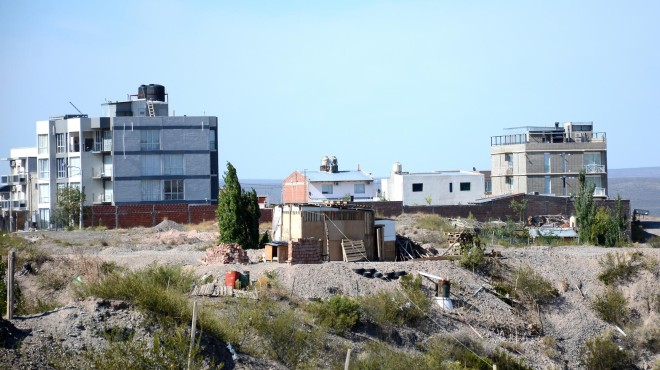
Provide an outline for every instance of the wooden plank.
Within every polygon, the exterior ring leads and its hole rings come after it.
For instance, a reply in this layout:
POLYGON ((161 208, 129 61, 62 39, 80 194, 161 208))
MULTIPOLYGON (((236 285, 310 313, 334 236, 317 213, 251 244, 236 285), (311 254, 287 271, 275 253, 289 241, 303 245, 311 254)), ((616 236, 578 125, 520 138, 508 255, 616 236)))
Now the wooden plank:
POLYGON ((364 243, 362 240, 354 241, 346 239, 342 239, 341 243, 345 262, 357 262, 366 260, 366 252, 364 247, 364 243))

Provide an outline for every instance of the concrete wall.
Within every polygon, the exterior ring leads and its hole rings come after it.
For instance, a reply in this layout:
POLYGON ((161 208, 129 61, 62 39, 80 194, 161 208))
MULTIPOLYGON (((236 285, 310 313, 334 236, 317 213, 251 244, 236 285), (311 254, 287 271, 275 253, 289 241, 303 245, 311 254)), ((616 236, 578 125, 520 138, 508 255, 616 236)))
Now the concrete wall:
POLYGON ((404 205, 408 206, 415 205, 429 205, 428 200, 431 200, 430 205, 446 205, 467 204, 483 197, 484 195, 484 178, 483 174, 479 173, 453 171, 451 172, 427 173, 413 173, 391 174, 390 178, 383 182, 383 188, 387 189, 384 194, 386 199, 392 201, 402 201, 404 205), (460 186, 461 183, 470 183, 470 191, 461 191, 460 186), (422 191, 417 192, 413 191, 413 184, 422 184, 422 191))

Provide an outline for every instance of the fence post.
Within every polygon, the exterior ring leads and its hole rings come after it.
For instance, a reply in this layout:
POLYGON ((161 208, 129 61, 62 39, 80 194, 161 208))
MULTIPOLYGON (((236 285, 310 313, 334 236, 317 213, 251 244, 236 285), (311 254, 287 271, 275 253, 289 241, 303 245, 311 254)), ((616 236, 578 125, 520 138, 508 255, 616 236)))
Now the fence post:
POLYGON ((13 319, 14 309, 14 271, 15 255, 15 251, 11 250, 8 254, 7 284, 7 312, 6 310, 7 319, 9 320, 13 319))

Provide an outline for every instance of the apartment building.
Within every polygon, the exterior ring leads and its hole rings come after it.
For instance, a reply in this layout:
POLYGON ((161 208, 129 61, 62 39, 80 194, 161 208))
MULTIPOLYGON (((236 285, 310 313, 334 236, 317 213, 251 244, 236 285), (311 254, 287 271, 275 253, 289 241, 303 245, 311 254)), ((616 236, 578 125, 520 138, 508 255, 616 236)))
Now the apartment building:
POLYGON ((593 122, 568 122, 561 124, 557 121, 552 127, 522 127, 507 129, 511 134, 491 137, 491 167, 492 195, 499 195, 517 193, 528 193, 561 196, 575 196, 579 189, 579 172, 585 171, 587 182, 595 185, 594 197, 607 197, 607 145, 605 132, 595 132, 593 122))
POLYGON ((37 200, 39 226, 45 228, 50 226, 56 202, 57 190, 70 185, 81 189, 85 195, 84 206, 173 203, 208 204, 217 202, 218 186, 217 116, 170 116, 165 86, 152 84, 139 86, 137 94, 128 95, 128 100, 103 103, 103 116, 91 118, 84 114, 77 114, 54 117, 36 123, 37 143, 37 200))
POLYGON ((12 148, 10 151, 10 157, 1 159, 8 162, 10 169, 10 175, 0 177, 0 183, 5 185, 0 188, 0 207, 2 211, 0 215, 0 229, 16 231, 26 228, 26 222, 28 228, 32 226, 32 222, 36 222, 37 198, 33 196, 36 192, 34 190, 36 182, 36 158, 37 148, 12 148))

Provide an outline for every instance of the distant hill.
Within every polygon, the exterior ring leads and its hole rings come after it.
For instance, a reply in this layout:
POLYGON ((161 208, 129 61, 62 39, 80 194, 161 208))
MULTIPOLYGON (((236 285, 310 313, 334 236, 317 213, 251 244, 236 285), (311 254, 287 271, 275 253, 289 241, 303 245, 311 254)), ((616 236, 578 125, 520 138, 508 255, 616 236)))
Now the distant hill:
POLYGON ((641 168, 635 168, 613 169, 608 169, 608 175, 609 179, 620 178, 642 177, 643 178, 660 178, 660 167, 643 167, 641 168))
POLYGON ((608 193, 611 198, 616 198, 617 194, 623 198, 631 200, 631 208, 650 210, 651 215, 660 216, 660 167, 647 167, 645 168, 634 168, 609 170, 609 186, 608 193))

